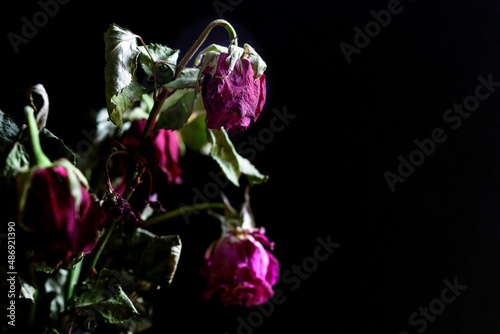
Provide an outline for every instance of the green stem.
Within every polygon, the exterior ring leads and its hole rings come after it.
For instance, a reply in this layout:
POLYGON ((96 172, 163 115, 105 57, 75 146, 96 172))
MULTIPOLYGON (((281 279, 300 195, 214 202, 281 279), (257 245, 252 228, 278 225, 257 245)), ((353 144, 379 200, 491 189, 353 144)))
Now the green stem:
POLYGON ((140 142, 140 144, 144 144, 143 143, 149 135, 155 122, 161 108, 164 102, 172 92, 168 89, 162 88, 161 92, 160 92, 158 97, 155 101, 152 109, 147 120, 145 127, 141 135, 140 142))
MULTIPOLYGON (((36 317, 38 301, 38 289, 34 292, 33 299, 33 303, 30 308, 29 312, 28 323, 28 327, 30 328, 34 325, 36 317)), ((35 284, 36 280, 36 276, 34 267, 33 266, 29 266, 29 270, 28 268, 30 278, 32 283, 35 284)))
POLYGON ((32 327, 35 321, 36 315, 37 302, 38 294, 38 290, 34 293, 33 298, 33 303, 30 307, 29 314, 28 323, 28 327, 32 327))
POLYGON ((186 206, 161 214, 146 221, 144 226, 150 226, 154 224, 158 223, 180 216, 188 212, 194 211, 205 210, 215 208, 219 208, 223 209, 227 206, 223 203, 210 202, 208 203, 195 204, 190 206, 186 206))
MULTIPOLYGON (((164 102, 168 98, 173 91, 164 87, 162 87, 159 96, 154 102, 153 106, 140 137, 139 146, 139 152, 141 152, 142 146, 149 135, 152 129, 157 117, 164 102)), ((140 182, 144 170, 142 170, 136 178, 128 183, 122 197, 126 200, 129 201, 129 200, 136 188, 140 182)))
POLYGON ((211 22, 205 29, 199 37, 185 55, 182 59, 177 66, 176 71, 174 78, 175 80, 180 73, 186 65, 202 44, 212 29, 216 26, 224 26, 228 33, 232 44, 237 46, 237 36, 236 32, 229 22, 223 19, 219 19, 211 22))
POLYGON ((100 256, 104 249, 108 241, 114 230, 117 223, 118 222, 113 220, 110 225, 107 229, 105 233, 105 235, 100 238, 99 237, 98 243, 95 250, 90 267, 88 269, 85 277, 88 278, 90 275, 94 267, 96 266, 100 256))
POLYGON ((34 161, 35 159, 35 164, 42 168, 49 167, 51 163, 50 159, 45 155, 41 147, 39 136, 38 124, 34 115, 34 111, 32 107, 26 106, 24 110, 30 137, 30 142, 33 153, 34 161))
MULTIPOLYGON (((237 37, 236 33, 234 29, 229 22, 219 19, 211 22, 205 29, 176 67, 176 72, 174 78, 175 80, 180 73, 202 44, 207 37, 211 30, 216 26, 220 25, 225 27, 228 32, 232 44, 237 45, 237 37)), ((156 119, 160 109, 164 102, 170 95, 172 91, 168 89, 163 89, 157 98, 155 98, 155 103, 151 111, 149 116, 145 127, 142 133, 140 143, 142 143, 149 134, 156 119)))
POLYGON ((73 296, 74 291, 74 287, 75 287, 78 281, 81 271, 81 269, 83 261, 79 261, 78 263, 74 265, 72 269, 71 269, 66 292, 66 302, 69 302, 73 296))

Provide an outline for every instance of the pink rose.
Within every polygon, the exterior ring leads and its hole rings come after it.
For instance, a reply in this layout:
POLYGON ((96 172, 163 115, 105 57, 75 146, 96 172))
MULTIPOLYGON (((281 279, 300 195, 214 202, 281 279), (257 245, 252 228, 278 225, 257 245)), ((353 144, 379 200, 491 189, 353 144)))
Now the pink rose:
POLYGON ((202 86, 202 96, 207 115, 206 122, 209 129, 219 129, 223 127, 231 133, 248 128, 252 118, 255 122, 262 110, 266 97, 266 90, 265 75, 261 75, 256 79, 254 79, 254 71, 249 60, 245 58, 237 60, 233 70, 229 72, 229 63, 225 60, 230 54, 222 52, 219 56, 217 67, 213 76, 209 73, 214 69, 208 65, 201 74, 205 74, 202 86))
MULTIPOLYGON (((162 174, 164 174, 168 183, 181 183, 182 181, 180 176, 182 172, 178 165, 179 159, 179 143, 177 135, 174 131, 161 129, 159 130, 151 131, 149 135, 152 142, 154 159, 162 174)), ((126 131, 121 140, 123 144, 129 148, 137 149, 139 145, 139 140, 147 121, 146 119, 142 119, 133 121, 131 127, 126 131)))
POLYGON ((239 305, 244 304, 248 307, 266 302, 274 293, 272 287, 279 279, 279 263, 267 248, 272 250, 274 244, 270 242, 264 234, 264 228, 258 228, 247 230, 237 228, 211 244, 206 251, 205 262, 202 272, 207 279, 207 283, 204 296, 207 300, 215 292, 220 290, 220 298, 224 305, 234 304, 239 305))

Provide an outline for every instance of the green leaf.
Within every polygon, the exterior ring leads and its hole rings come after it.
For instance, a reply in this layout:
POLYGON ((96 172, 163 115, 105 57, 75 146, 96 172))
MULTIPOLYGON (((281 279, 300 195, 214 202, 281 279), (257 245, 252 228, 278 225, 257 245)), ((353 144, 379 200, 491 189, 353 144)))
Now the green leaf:
POLYGON ((229 138, 229 137, 225 129, 216 130, 212 129, 207 129, 209 142, 213 145, 210 151, 210 156, 217 162, 227 177, 234 185, 239 186, 239 179, 242 174, 246 175, 251 185, 263 183, 267 181, 268 177, 259 172, 248 159, 244 158, 238 154, 229 138))
POLYGON ((208 155, 210 151, 210 144, 208 140, 206 128, 206 113, 202 113, 195 116, 194 119, 187 123, 180 131, 181 136, 183 141, 187 148, 193 150, 202 154, 208 155))
POLYGON ((13 175, 14 172, 22 169, 29 166, 29 156, 25 149, 23 145, 18 142, 13 142, 10 148, 6 148, 3 152, 0 153, 0 175, 3 177, 7 177, 13 175))
POLYGON ((106 87, 105 89, 108 112, 110 120, 121 129, 122 125, 122 114, 131 107, 133 103, 141 99, 144 89, 138 81, 135 73, 137 68, 137 61, 141 52, 138 47, 137 40, 138 36, 129 31, 114 24, 109 28, 104 37, 106 51, 105 56, 106 61, 105 74, 106 87))
POLYGON ((129 319, 139 314, 131 301, 118 284, 115 288, 116 292, 108 298, 99 301, 95 303, 90 302, 91 298, 98 297, 100 293, 107 290, 102 290, 96 291, 95 289, 91 290, 86 298, 90 298, 82 301, 87 302, 77 305, 81 311, 89 311, 90 315, 92 311, 96 311, 97 320, 109 324, 115 324, 129 319))
MULTIPOLYGON (((65 158, 75 165, 76 161, 76 155, 61 139, 56 136, 46 128, 43 128, 38 134, 40 139, 40 143, 42 147, 44 152, 49 159, 53 161, 61 158, 65 158)), ((29 141, 29 132, 28 128, 25 128, 19 137, 19 142, 23 143, 29 141)), ((24 148, 23 151, 27 152, 24 148)))
POLYGON ((226 47, 215 44, 211 44, 206 48, 198 53, 194 63, 194 66, 199 66, 201 63, 201 70, 203 70, 206 65, 209 61, 207 63, 207 57, 204 57, 202 61, 202 56, 206 56, 211 52, 212 52, 212 56, 208 58, 212 58, 215 55, 222 53, 228 53, 228 48, 226 47))
POLYGON ((136 316, 131 319, 127 320, 122 323, 116 325, 117 329, 120 330, 120 333, 140 333, 152 328, 153 324, 151 320, 149 318, 141 316, 136 316))
POLYGON ((225 59, 229 67, 229 71, 233 70, 237 60, 243 58, 248 58, 254 72, 254 78, 255 80, 261 76, 266 69, 267 65, 257 52, 249 44, 245 44, 243 48, 234 45, 230 45, 229 48, 214 44, 213 44, 208 47, 199 53, 195 61, 195 66, 200 66, 200 73, 202 73, 207 66, 214 67, 211 73, 212 76, 215 71, 220 53, 228 53, 231 55, 225 59))
POLYGON ((268 176, 266 175, 261 174, 253 164, 247 159, 241 156, 237 153, 236 154, 236 155, 241 173, 245 175, 248 179, 250 184, 260 184, 265 182, 268 180, 268 176))
POLYGON ((213 77, 215 73, 217 68, 220 55, 220 53, 215 51, 209 51, 204 57, 202 62, 200 66, 199 78, 198 79, 202 76, 204 72, 207 68, 207 66, 210 70, 208 73, 213 77))
POLYGON ((20 289, 19 293, 22 298, 27 299, 32 303, 34 303, 38 292, 37 289, 30 284, 26 282, 23 278, 20 278, 20 289))
POLYGON ((222 193, 221 196, 225 205, 224 215, 217 214, 215 217, 218 218, 225 228, 227 232, 229 232, 239 227, 246 229, 251 229, 256 227, 254 217, 251 209, 250 202, 250 186, 247 186, 245 190, 245 202, 240 206, 240 210, 239 212, 235 209, 233 207, 226 196, 222 193))
POLYGON ((138 270, 138 276, 155 285, 160 285, 169 284, 172 282, 178 263, 182 247, 180 239, 178 235, 171 235, 167 236, 160 236, 153 239, 149 242, 142 256, 140 266, 138 270))
POLYGON ((136 228, 132 231, 122 224, 117 227, 109 240, 102 256, 111 255, 119 262, 126 263, 129 268, 135 268, 139 267, 141 261, 141 257, 150 241, 157 237, 156 234, 141 228, 136 228))
POLYGON ((243 48, 233 45, 231 45, 228 50, 229 54, 229 55, 226 59, 226 63, 229 67, 229 73, 232 72, 235 66, 237 61, 244 55, 245 51, 243 48))
POLYGON ((76 162, 76 156, 74 152, 67 146, 64 143, 61 139, 57 137, 51 132, 45 128, 39 133, 41 144, 46 154, 50 160, 56 160, 61 158, 65 158, 75 165, 76 162))
POLYGON ((19 128, 17 124, 12 117, 0 110, 0 152, 2 152, 10 147, 16 139, 19 134, 19 128))
POLYGON ((250 204, 250 194, 249 196, 250 189, 251 188, 247 187, 245 193, 245 201, 240 210, 240 215, 242 218, 242 223, 241 227, 245 229, 251 229, 256 227, 255 220, 250 204))
POLYGON ((200 71, 199 69, 195 68, 184 68, 180 73, 176 79, 168 83, 166 86, 174 89, 195 88, 200 71))
MULTIPOLYGON (((218 63, 220 53, 228 53, 228 48, 216 44, 212 44, 200 52, 197 56, 194 62, 194 66, 200 68, 198 75, 197 83, 203 75, 203 73, 207 67, 211 68, 209 73, 213 76, 216 70, 218 63)), ((198 86, 197 89, 201 89, 198 86)))
POLYGON ((157 84, 162 85, 171 81, 175 73, 179 50, 174 50, 166 46, 156 44, 152 44, 147 46, 147 50, 144 46, 139 46, 138 48, 140 52, 138 61, 145 74, 150 78, 153 74, 153 70, 154 64, 153 59, 157 62, 161 60, 166 63, 157 64, 155 70, 157 78, 157 84), (150 53, 153 58, 151 60, 150 53))
POLYGON ((37 272, 41 272, 45 273, 50 274, 54 273, 59 266, 62 262, 60 262, 54 266, 51 266, 46 263, 42 261, 34 263, 33 262, 33 267, 37 272))
POLYGON ((99 322, 103 322, 109 324, 115 324, 129 319, 139 314, 133 304, 123 290, 121 285, 118 282, 113 271, 107 269, 103 269, 98 279, 92 288, 81 293, 78 297, 75 304, 79 314, 88 314, 89 317, 95 316, 99 322))
POLYGON ((254 78, 255 80, 259 78, 267 68, 267 65, 257 52, 250 46, 250 45, 246 44, 244 46, 245 52, 248 56, 249 60, 254 71, 254 78))
POLYGON ((194 106, 196 95, 194 89, 188 88, 182 89, 176 91, 164 101, 162 108, 160 110, 160 114, 156 124, 155 129, 177 130, 182 128, 187 121, 191 114, 194 106))
POLYGON ((39 295, 48 302, 48 316, 53 320, 58 320, 62 312, 64 312, 66 305, 64 296, 66 281, 67 283, 68 271, 62 269, 54 272, 54 274, 47 278, 43 285, 42 293, 39 295))
POLYGON ((149 116, 149 113, 152 109, 154 105, 154 101, 153 97, 149 94, 143 94, 141 103, 144 105, 145 110, 149 116))
POLYGON ((69 161, 65 158, 61 158, 53 162, 53 166, 62 166, 66 170, 67 174, 66 178, 67 180, 71 195, 75 203, 75 207, 78 209, 81 203, 82 197, 81 187, 83 186, 88 189, 88 181, 81 171, 69 161))

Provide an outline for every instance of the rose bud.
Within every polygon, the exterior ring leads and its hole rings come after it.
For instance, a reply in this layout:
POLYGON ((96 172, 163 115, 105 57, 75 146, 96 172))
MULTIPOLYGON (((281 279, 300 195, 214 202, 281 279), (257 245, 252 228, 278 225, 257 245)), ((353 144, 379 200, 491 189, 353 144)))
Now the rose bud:
POLYGON ((104 222, 105 215, 99 203, 87 190, 85 185, 81 183, 80 179, 67 161, 59 165, 60 161, 50 167, 44 168, 36 168, 32 170, 25 194, 25 204, 20 216, 20 220, 24 228, 33 235, 32 249, 35 253, 34 261, 40 260, 52 267, 56 267, 59 263, 70 259, 73 254, 89 253, 95 245, 98 233, 98 226, 104 222))
POLYGON ((211 244, 208 248, 205 255, 205 264, 202 270, 203 275, 207 278, 207 282, 204 296, 207 300, 216 291, 220 292, 219 298, 226 305, 240 305, 244 304, 248 307, 266 302, 274 293, 272 287, 279 279, 279 262, 266 248, 273 250, 273 245, 264 234, 264 228, 243 229, 238 227, 211 244))
POLYGON ((223 127, 230 133, 248 128, 252 119, 256 121, 263 108, 266 97, 266 88, 265 77, 262 73, 265 69, 266 65, 250 46, 246 45, 244 50, 234 46, 226 53, 212 52, 208 54, 202 66, 201 75, 204 75, 201 89, 201 93, 207 114, 206 122, 207 128, 216 129, 223 127))

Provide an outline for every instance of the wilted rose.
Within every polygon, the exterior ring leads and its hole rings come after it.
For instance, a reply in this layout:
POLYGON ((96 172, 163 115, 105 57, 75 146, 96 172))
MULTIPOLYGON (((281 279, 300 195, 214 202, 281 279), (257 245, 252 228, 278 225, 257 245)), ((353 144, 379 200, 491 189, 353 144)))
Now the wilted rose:
POLYGON ((220 291, 220 298, 224 305, 229 305, 233 304, 251 306, 266 302, 274 293, 272 287, 279 279, 279 263, 268 249, 273 249, 273 244, 266 238, 264 228, 243 229, 237 228, 211 244, 207 250, 205 257, 205 263, 202 272, 207 279, 207 283, 204 296, 207 300, 215 291, 220 291))
POLYGON ((47 168, 38 168, 31 172, 29 179, 25 196, 25 205, 20 215, 23 227, 31 232, 34 241, 31 246, 35 254, 34 259, 41 260, 51 266, 56 266, 62 261, 70 259, 73 254, 89 253, 95 245, 98 232, 98 227, 105 220, 105 214, 98 201, 89 193, 84 185, 80 183, 74 172, 61 165, 55 165, 47 168))
POLYGON ((204 78, 201 91, 204 104, 207 114, 206 122, 209 129, 219 129, 223 127, 231 133, 248 128, 252 119, 256 121, 262 110, 266 97, 266 91, 265 74, 261 74, 256 80, 254 71, 250 62, 247 58, 238 59, 233 69, 230 71, 230 62, 225 60, 230 56, 228 53, 220 53, 216 67, 215 72, 213 66, 208 66, 203 70, 204 78))

